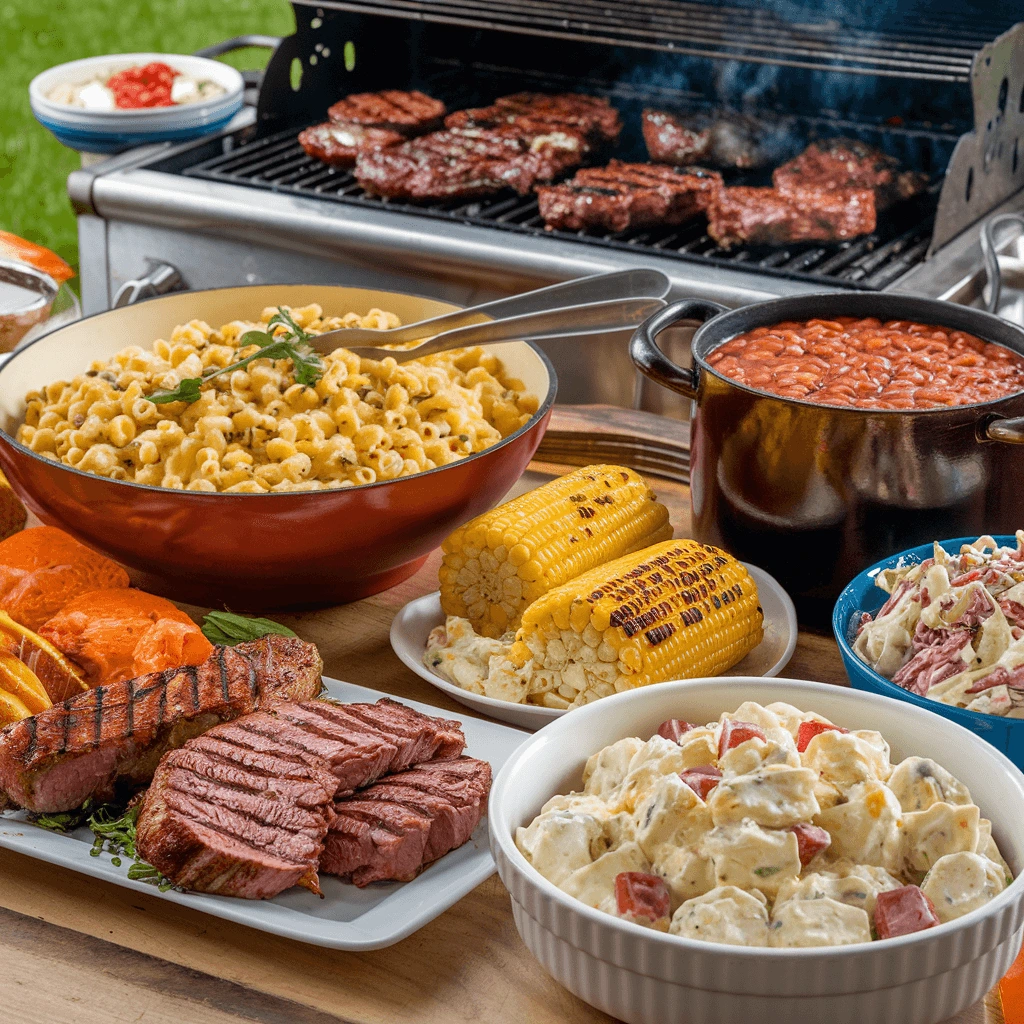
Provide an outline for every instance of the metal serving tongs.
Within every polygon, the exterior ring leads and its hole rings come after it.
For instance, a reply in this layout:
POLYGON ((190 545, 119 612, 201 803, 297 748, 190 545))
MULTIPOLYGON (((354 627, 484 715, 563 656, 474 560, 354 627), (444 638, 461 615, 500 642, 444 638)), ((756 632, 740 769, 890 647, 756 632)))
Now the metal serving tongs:
POLYGON ((671 284, 660 271, 640 269, 602 274, 525 293, 387 331, 357 328, 343 328, 311 338, 309 344, 325 355, 341 346, 367 358, 380 359, 391 356, 401 363, 440 351, 512 340, 527 340, 615 331, 632 328, 666 305, 663 299, 671 284), (429 339, 414 347, 401 349, 385 348, 381 345, 405 344, 420 339, 429 339), (493 319, 474 323, 482 315, 493 319))

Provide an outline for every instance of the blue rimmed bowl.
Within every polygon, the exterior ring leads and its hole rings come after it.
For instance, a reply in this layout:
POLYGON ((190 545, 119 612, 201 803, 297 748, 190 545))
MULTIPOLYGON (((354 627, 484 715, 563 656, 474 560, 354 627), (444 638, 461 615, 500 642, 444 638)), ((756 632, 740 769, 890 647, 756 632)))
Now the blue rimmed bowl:
POLYGON ((29 85, 30 106, 37 120, 69 148, 92 153, 115 153, 139 145, 163 141, 180 141, 223 129, 238 112, 243 104, 244 82, 239 71, 216 60, 188 55, 149 53, 130 53, 80 59, 50 68, 35 77, 29 85), (107 79, 113 74, 131 67, 141 66, 158 60, 193 78, 213 81, 225 90, 220 95, 196 102, 166 107, 106 110, 88 110, 52 100, 48 96, 57 86, 83 84, 96 78, 107 79))
MULTIPOLYGON (((951 720, 984 738, 1002 752, 1019 767, 1024 768, 1024 719, 1010 719, 954 707, 907 691, 874 671, 855 654, 852 642, 862 612, 876 613, 889 596, 874 583, 881 571, 903 565, 918 563, 932 556, 934 544, 928 543, 899 553, 876 563, 856 576, 841 593, 834 607, 832 621, 833 629, 849 680, 854 688, 879 694, 909 703, 951 720)), ((940 546, 951 553, 958 554, 962 545, 977 541, 977 535, 940 541, 940 546)), ((999 545, 1016 546, 1016 537, 1011 535, 998 535, 994 538, 999 545)))

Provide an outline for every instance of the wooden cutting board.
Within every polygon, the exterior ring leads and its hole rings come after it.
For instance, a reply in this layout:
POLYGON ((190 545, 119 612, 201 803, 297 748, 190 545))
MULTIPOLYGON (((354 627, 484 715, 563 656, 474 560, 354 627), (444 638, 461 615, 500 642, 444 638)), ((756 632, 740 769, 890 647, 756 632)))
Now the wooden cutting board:
MULTIPOLYGON (((519 939, 512 920, 509 898, 496 874, 431 924, 390 949, 365 953, 341 953, 279 938, 0 850, 0 1021, 12 1024, 226 1024, 252 1020, 264 1024, 384 1024, 391 1021, 406 1024, 589 1024, 610 1019, 568 993, 544 973, 519 939)), ((395 611, 410 599, 436 589, 437 552, 417 575, 390 591, 351 605, 280 617, 302 637, 319 645, 328 675, 463 714, 472 714, 407 670, 389 649, 388 632, 395 611)), ((845 673, 832 637, 802 632, 794 657, 784 675, 846 685, 845 673)), ((670 509, 677 536, 689 534, 689 496, 686 486, 666 480, 651 480, 670 509)), ((985 1000, 956 1018, 957 1024, 1004 1024, 996 989, 985 1000)), ((567 467, 536 462, 516 490, 525 490, 567 467)), ((629 432, 628 412, 608 430, 623 436, 629 432)), ((600 410, 605 423, 614 411, 600 410)), ((198 616, 207 609, 187 608, 198 616)))

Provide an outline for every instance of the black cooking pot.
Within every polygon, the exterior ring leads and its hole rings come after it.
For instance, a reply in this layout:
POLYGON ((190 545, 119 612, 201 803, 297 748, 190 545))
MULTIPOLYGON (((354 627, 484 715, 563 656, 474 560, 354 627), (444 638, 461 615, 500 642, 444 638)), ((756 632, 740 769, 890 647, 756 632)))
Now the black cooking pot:
POLYGON ((914 321, 962 330, 1024 354, 1024 330, 985 312, 940 301, 906 296, 860 292, 812 294, 758 303, 730 311, 715 303, 698 299, 675 302, 644 323, 634 334, 629 348, 635 365, 651 380, 693 399, 690 475, 694 534, 701 540, 719 545, 774 574, 792 595, 802 624, 825 627, 837 594, 858 571, 894 552, 932 540, 958 536, 1010 533, 1024 526, 1024 463, 1014 445, 1024 444, 1024 392, 978 405, 913 411, 857 410, 771 396, 725 377, 708 365, 706 356, 720 344, 740 333, 781 322, 845 316, 914 321), (695 319, 703 323, 692 339, 693 370, 675 365, 657 346, 657 335, 674 324, 695 319))

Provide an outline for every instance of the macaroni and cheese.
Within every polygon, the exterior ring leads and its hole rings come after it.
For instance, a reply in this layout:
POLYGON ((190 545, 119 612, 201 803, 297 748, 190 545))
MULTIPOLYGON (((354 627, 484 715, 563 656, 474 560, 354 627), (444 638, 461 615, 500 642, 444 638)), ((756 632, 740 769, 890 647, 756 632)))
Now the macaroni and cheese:
MULTIPOLYGON (((241 337, 251 329, 264 330, 277 309, 267 308, 258 324, 236 320, 216 330, 198 319, 173 329, 169 340, 157 340, 149 350, 133 345, 68 381, 55 382, 29 394, 17 440, 44 457, 107 478, 168 488, 214 492, 255 493, 342 488, 395 479, 448 464, 490 447, 528 422, 540 403, 519 380, 507 376, 499 359, 482 348, 455 350, 404 363, 366 359, 341 348, 324 357, 324 374, 313 387, 296 383, 291 360, 264 358, 204 383, 198 401, 154 404, 146 396, 238 361, 259 346, 238 347, 241 337)), ((318 304, 290 310, 296 324, 313 335, 343 327, 393 328, 400 325, 396 315, 374 309, 366 316, 350 313, 342 317, 325 315, 318 304)))
POLYGON ((785 703, 746 703, 707 726, 667 720, 649 740, 626 737, 594 754, 585 765, 582 791, 553 797, 527 827, 516 830, 516 845, 536 870, 565 892, 599 910, 687 938, 737 945, 783 947, 843 945, 906 934, 951 921, 989 902, 1012 881, 1012 875, 967 788, 936 762, 914 755, 892 765, 888 742, 875 730, 847 730, 785 703))

